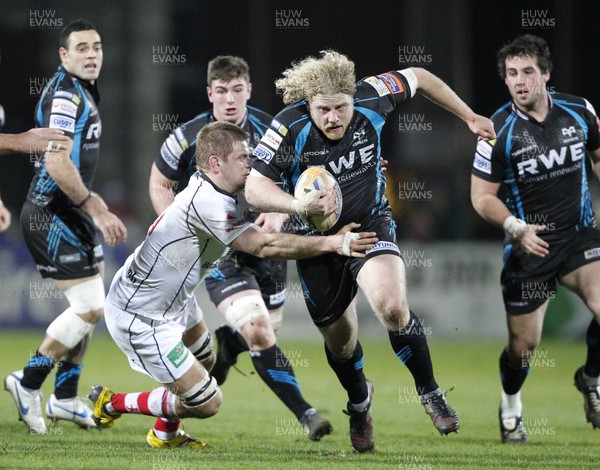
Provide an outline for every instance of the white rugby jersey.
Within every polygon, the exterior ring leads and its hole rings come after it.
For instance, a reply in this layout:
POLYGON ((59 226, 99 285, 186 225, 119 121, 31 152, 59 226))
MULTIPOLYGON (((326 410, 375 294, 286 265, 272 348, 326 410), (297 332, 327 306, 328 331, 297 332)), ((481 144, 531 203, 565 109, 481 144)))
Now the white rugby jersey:
POLYGON ((115 275, 106 300, 122 310, 154 320, 172 319, 182 313, 187 301, 191 298, 196 287, 212 269, 219 266, 227 257, 229 250, 228 245, 253 224, 248 219, 249 207, 242 190, 233 195, 215 186, 203 172, 196 172, 190 179, 188 187, 177 195, 173 203, 160 215, 149 229, 144 241, 127 260, 124 265, 115 275))

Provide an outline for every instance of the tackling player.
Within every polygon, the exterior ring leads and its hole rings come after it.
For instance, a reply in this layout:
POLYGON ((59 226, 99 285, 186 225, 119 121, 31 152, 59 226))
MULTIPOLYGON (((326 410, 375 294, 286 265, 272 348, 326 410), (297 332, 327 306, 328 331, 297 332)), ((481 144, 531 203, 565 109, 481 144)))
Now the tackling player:
POLYGON ((297 214, 328 214, 334 206, 332 193, 307 206, 292 196, 298 176, 309 166, 323 166, 338 180, 343 196, 343 211, 332 231, 354 219, 376 233, 380 240, 365 258, 350 260, 334 254, 298 261, 297 265, 309 312, 325 339, 325 349, 328 361, 348 395, 347 413, 350 417, 350 433, 352 444, 357 451, 364 452, 374 448, 372 419, 369 412, 373 395, 373 385, 363 374, 364 357, 358 337, 358 324, 354 299, 359 285, 387 332, 394 352, 412 374, 423 405, 440 433, 447 434, 458 430, 459 421, 434 378, 427 340, 417 317, 409 309, 406 293, 404 265, 396 241, 396 226, 385 192, 386 183, 380 160, 380 134, 387 115, 397 106, 407 101, 419 92, 463 119, 475 134, 488 138, 495 136, 490 120, 476 114, 441 80, 425 70, 413 68, 367 77, 355 83, 354 63, 345 56, 333 51, 323 51, 321 58, 308 58, 287 69, 276 83, 288 107, 276 116, 254 153, 256 157, 246 188, 248 201, 261 210, 297 214))
MULTIPOLYGON (((123 413, 136 413, 155 416, 162 420, 162 426, 149 431, 146 442, 153 447, 181 447, 204 448, 205 444, 180 429, 180 419, 188 417, 207 418, 218 412, 222 398, 221 392, 214 378, 182 341, 182 334, 188 327, 189 317, 203 318, 195 299, 194 290, 210 271, 219 267, 229 254, 229 247, 260 257, 286 259, 314 256, 329 252, 359 257, 377 241, 372 232, 353 233, 348 230, 359 226, 351 223, 332 237, 308 237, 279 233, 268 233, 248 219, 249 207, 242 190, 250 170, 248 134, 235 124, 219 121, 204 126, 197 136, 196 157, 197 172, 192 176, 188 186, 158 218, 150 228, 147 237, 116 274, 107 297, 105 318, 111 336, 127 356, 133 369, 148 374, 162 385, 151 392, 116 394, 106 387, 95 386, 90 397, 98 427, 109 427, 123 413)), ((269 316, 265 309, 249 305, 247 309, 230 316, 230 321, 235 324, 255 323, 258 328, 269 328, 269 316)))
MULTIPOLYGON (((211 373, 220 385, 224 382, 230 367, 235 364, 239 353, 250 350, 253 364, 260 377, 297 418, 302 423, 310 440, 319 440, 333 429, 303 397, 292 367, 276 342, 276 334, 281 324, 285 292, 287 262, 283 260, 263 259, 244 252, 234 251, 229 259, 225 261, 206 278, 205 283, 211 300, 234 328, 224 324, 215 331, 218 344, 217 359, 211 373), (263 328, 249 321, 240 321, 248 310, 268 312, 270 324, 263 328)), ((175 195, 186 188, 190 177, 195 171, 196 136, 199 130, 211 122, 224 121, 238 125, 249 134, 249 145, 251 150, 257 145, 272 120, 271 116, 247 104, 252 92, 248 65, 243 58, 231 56, 219 56, 208 62, 207 95, 213 106, 211 111, 202 113, 173 131, 164 143, 152 166, 150 180, 150 197, 158 215, 172 203, 175 195)), ((284 218, 281 214, 252 214, 254 222, 268 232, 279 232, 284 218)), ((202 334, 207 328, 204 322, 199 322, 195 328, 202 334)))
POLYGON ((583 98, 561 93, 548 93, 547 86, 552 66, 549 48, 542 38, 532 35, 524 35, 502 47, 498 53, 498 70, 507 87, 512 99, 491 117, 499 130, 497 140, 479 142, 473 165, 471 183, 471 197, 474 208, 487 221, 505 230, 504 265, 501 276, 502 291, 509 335, 508 344, 499 357, 502 392, 499 415, 502 442, 527 443, 528 435, 522 417, 521 388, 530 370, 529 361, 540 342, 545 313, 550 299, 554 297, 558 282, 581 297, 593 315, 587 331, 587 360, 575 373, 575 386, 583 394, 586 417, 594 428, 600 427, 600 290, 597 283, 600 278, 600 232, 597 228, 587 181, 586 152, 590 156, 595 177, 600 179, 600 123, 592 105, 583 98), (503 202, 498 195, 500 188, 505 190, 506 198, 503 202))
POLYGON ((35 119, 38 126, 61 130, 72 140, 67 147, 56 152, 46 152, 43 160, 36 165, 36 172, 21 212, 21 225, 25 241, 43 278, 53 279, 68 301, 69 307, 51 323, 41 344, 22 371, 15 371, 5 378, 5 389, 13 396, 20 417, 33 434, 43 434, 48 431, 42 412, 42 384, 58 362, 54 391, 46 405, 46 415, 53 420, 62 419, 72 421, 86 429, 94 425, 90 409, 76 394, 84 356, 95 325, 102 318, 105 294, 102 277, 104 269, 102 249, 97 232, 98 228, 110 246, 126 239, 126 229, 121 221, 109 211, 102 199, 90 190, 98 159, 101 123, 97 105, 99 98, 96 84, 102 65, 103 53, 100 37, 93 24, 81 18, 68 24, 61 33, 59 53, 61 65, 45 88, 36 108, 35 119))

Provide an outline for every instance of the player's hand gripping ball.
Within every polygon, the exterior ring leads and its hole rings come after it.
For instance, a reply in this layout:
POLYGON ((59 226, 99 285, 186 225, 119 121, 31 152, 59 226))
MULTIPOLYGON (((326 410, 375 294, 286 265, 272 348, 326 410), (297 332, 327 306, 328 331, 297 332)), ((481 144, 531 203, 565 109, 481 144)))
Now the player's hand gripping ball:
POLYGON ((327 215, 301 215, 300 218, 312 229, 318 231, 326 231, 333 227, 339 219, 342 209, 342 193, 338 183, 331 173, 324 169, 319 167, 310 167, 301 174, 295 186, 294 197, 299 198, 310 191, 323 189, 327 190, 333 188, 334 190, 337 206, 334 212, 327 215))

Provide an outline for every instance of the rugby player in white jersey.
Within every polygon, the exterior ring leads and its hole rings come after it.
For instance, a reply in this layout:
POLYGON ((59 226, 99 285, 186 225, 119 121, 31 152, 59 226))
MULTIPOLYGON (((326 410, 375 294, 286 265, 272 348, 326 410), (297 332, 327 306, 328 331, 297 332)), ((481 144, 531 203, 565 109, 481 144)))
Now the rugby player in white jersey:
MULTIPOLYGON (((316 256, 331 252, 360 258, 378 240, 373 232, 349 232, 359 224, 347 224, 338 234, 322 237, 305 237, 280 233, 268 233, 247 219, 249 208, 242 190, 250 170, 248 134, 236 125, 219 120, 206 126, 198 133, 196 155, 198 171, 191 178, 188 186, 158 218, 150 228, 146 238, 116 274, 107 297, 105 312, 106 323, 112 337, 127 356, 133 369, 148 374, 162 385, 150 392, 118 394, 103 386, 94 387, 90 396, 94 406, 94 415, 97 427, 109 428, 122 413, 144 414, 157 417, 157 422, 147 435, 147 444, 152 447, 191 447, 201 449, 207 445, 180 429, 180 419, 188 417, 207 418, 218 412, 222 399, 221 390, 205 366, 190 352, 204 341, 203 337, 181 339, 192 326, 188 318, 202 319, 193 293, 198 284, 227 257, 230 248, 265 258, 295 259, 316 256)), ((262 309, 250 309, 227 319, 232 325, 242 325, 252 318, 254 323, 269 325, 269 317, 262 309)), ((300 207, 308 211, 325 192, 315 190, 297 201, 300 207)))

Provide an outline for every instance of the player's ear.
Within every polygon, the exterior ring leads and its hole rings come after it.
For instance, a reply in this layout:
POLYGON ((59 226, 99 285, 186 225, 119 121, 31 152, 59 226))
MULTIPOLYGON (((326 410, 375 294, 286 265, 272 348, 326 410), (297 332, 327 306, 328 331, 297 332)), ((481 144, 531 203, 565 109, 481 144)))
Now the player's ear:
POLYGON ((210 103, 211 102, 212 104, 212 90, 210 86, 207 86, 206 89, 207 95, 210 103))
POLYGON ((63 46, 59 47, 59 56, 61 60, 61 62, 65 62, 67 59, 68 52, 63 46))

